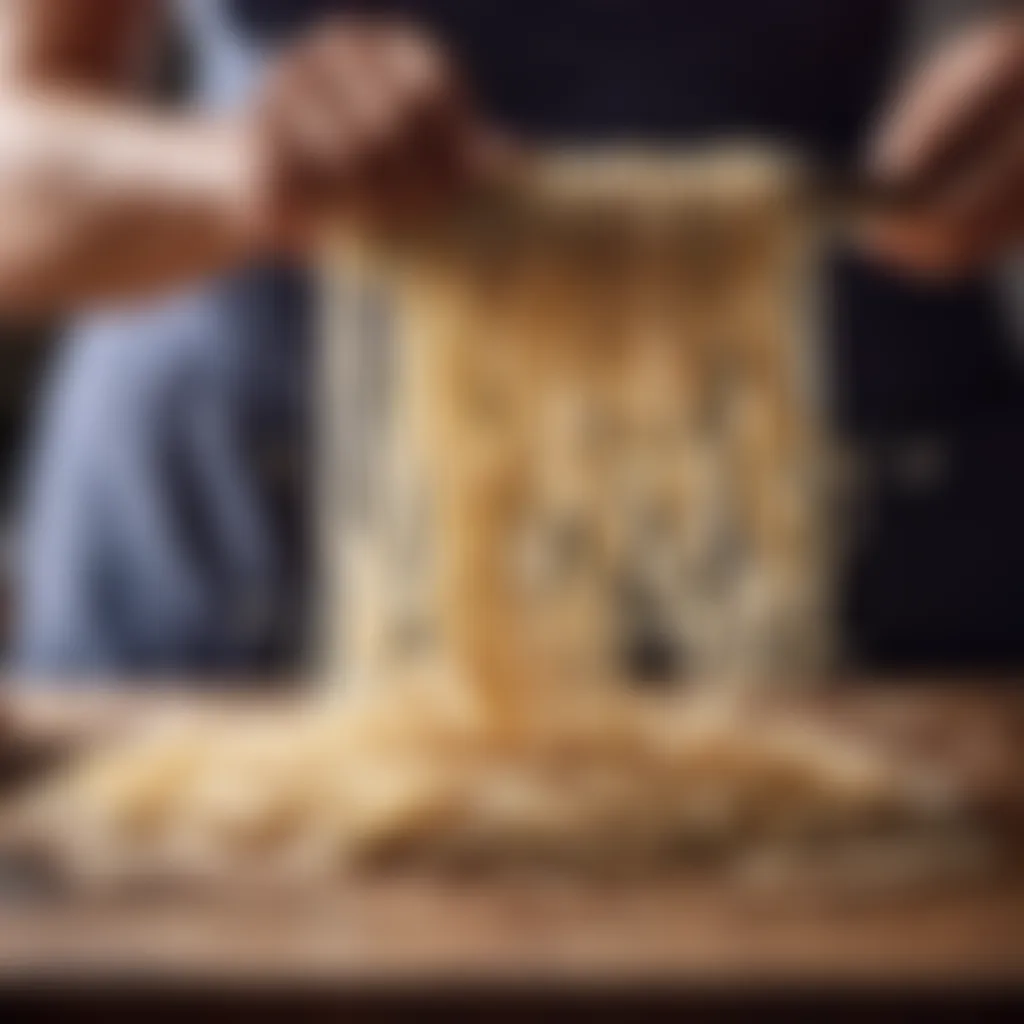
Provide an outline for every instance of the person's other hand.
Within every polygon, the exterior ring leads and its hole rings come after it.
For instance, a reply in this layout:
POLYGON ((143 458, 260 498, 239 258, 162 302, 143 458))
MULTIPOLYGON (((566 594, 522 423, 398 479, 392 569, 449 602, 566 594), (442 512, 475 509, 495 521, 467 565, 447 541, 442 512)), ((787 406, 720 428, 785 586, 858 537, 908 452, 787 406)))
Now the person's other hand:
POLYGON ((450 59, 436 42, 417 29, 388 23, 341 20, 316 29, 278 60, 245 127, 254 173, 248 197, 252 219, 261 237, 273 245, 306 243, 325 219, 361 225, 395 225, 429 214, 497 167, 503 147, 478 114, 450 59))
POLYGON ((889 109, 870 155, 869 173, 875 180, 922 199, 911 207, 872 219, 865 227, 864 240, 870 252, 898 268, 922 277, 945 278, 968 274, 1009 253, 1024 241, 1024 16, 1017 12, 984 22, 953 39, 910 78, 889 109))

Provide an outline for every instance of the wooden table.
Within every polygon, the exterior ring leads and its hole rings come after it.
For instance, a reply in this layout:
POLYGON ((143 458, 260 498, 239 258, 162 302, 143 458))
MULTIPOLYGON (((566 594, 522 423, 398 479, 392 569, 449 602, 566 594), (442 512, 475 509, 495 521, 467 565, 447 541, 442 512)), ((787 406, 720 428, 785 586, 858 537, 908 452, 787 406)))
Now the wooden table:
MULTIPOLYGON (((991 993, 1024 985, 1024 874, 1024 869, 982 881, 870 902, 751 901, 722 886, 690 876, 575 883, 545 879, 461 880, 415 877, 365 879, 332 892, 205 896, 165 893, 134 900, 73 898, 10 883, 0 890, 0 993, 17 991, 112 992, 152 985, 199 989, 233 987, 237 993, 312 992, 348 1000, 502 991, 580 997, 644 995, 690 1001, 718 995, 730 1000, 813 989, 833 992, 877 988, 946 998, 952 990, 991 993)), ((119 731, 169 697, 18 697, 8 715, 19 733, 54 746, 119 731)), ((989 723, 1002 739, 1024 738, 1024 690, 977 689, 915 690, 897 698, 908 706, 925 702, 953 722, 989 723)), ((204 714, 275 713, 276 701, 197 697, 192 703, 204 714)), ((1013 776, 1012 799, 1024 798, 1024 767, 1013 776)), ((869 707, 871 695, 841 698, 869 707)))

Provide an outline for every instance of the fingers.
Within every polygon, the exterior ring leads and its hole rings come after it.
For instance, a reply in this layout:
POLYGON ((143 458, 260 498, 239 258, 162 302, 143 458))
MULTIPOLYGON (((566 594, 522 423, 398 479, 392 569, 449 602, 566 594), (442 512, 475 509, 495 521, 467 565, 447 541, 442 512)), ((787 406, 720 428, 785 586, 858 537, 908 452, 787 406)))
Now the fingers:
POLYGON ((943 279, 966 275, 1010 252, 1024 240, 1024 131, 1008 132, 1006 138, 986 142, 985 150, 940 189, 934 190, 920 206, 902 213, 891 213, 865 224, 863 238, 872 250, 892 264, 923 277, 943 279))
POLYGON ((1005 122, 1020 112, 1019 103, 1024 85, 1024 37, 1020 19, 987 22, 955 40, 911 76, 902 93, 894 101, 872 147, 871 166, 878 173, 891 178, 910 179, 938 176, 948 167, 968 158, 980 140, 999 130, 1005 122))
POLYGON ((433 40, 410 27, 343 21, 312 33, 278 67, 266 88, 257 121, 274 169, 275 188, 307 217, 342 216, 361 221, 394 222, 426 214, 449 200, 489 166, 480 156, 490 146, 490 134, 483 127, 450 58, 433 40))
POLYGON ((409 31, 388 34, 373 53, 374 69, 367 77, 378 91, 378 120, 366 123, 368 163, 364 170, 364 198, 371 207, 379 206, 399 219, 426 211, 451 197, 468 180, 469 160, 478 126, 465 90, 457 78, 452 65, 434 45, 409 31))
POLYGON ((869 158, 872 177, 920 198, 912 208, 877 217, 865 226, 863 240, 872 252, 898 267, 928 277, 958 276, 981 268, 1024 240, 1024 18, 1014 15, 982 25, 957 41, 914 76, 889 113, 869 158))

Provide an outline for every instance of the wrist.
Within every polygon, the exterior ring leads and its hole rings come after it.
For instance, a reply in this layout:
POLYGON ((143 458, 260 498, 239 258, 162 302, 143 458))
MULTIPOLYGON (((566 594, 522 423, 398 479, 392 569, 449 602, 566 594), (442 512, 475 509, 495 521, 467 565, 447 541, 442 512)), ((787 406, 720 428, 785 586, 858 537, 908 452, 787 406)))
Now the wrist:
POLYGON ((242 257, 253 259, 293 254, 305 248, 309 233, 295 211, 295 203, 288 200, 287 191, 283 186, 274 153, 257 121, 244 116, 221 127, 219 136, 220 202, 229 235, 242 257))
POLYGON ((221 132, 220 173, 221 203, 228 231, 238 249, 246 256, 256 258, 273 254, 281 248, 283 234, 275 196, 271 163, 259 134, 245 117, 224 126, 221 132))

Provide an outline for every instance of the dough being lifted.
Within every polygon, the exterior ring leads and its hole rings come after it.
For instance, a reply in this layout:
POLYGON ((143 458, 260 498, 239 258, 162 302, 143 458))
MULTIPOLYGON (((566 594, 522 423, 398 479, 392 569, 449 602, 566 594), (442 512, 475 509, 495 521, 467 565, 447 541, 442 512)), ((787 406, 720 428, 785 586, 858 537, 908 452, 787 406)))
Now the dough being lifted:
POLYGON ((325 370, 325 537, 336 585, 325 629, 341 681, 377 685, 425 669, 457 677, 493 706, 528 684, 543 690, 602 682, 625 685, 815 677, 831 654, 831 549, 826 487, 829 464, 811 322, 819 232, 795 163, 767 153, 716 151, 680 156, 614 152, 541 157, 523 179, 426 235, 378 246, 340 246, 329 278, 334 299, 325 370))
POLYGON ((801 676, 819 665, 828 645, 828 552, 820 503, 824 446, 805 326, 815 235, 786 162, 746 156, 620 156, 544 158, 519 188, 481 205, 428 237, 354 255, 347 246, 330 273, 337 307, 327 339, 325 553, 332 581, 327 620, 339 693, 304 711, 260 725, 174 730, 93 758, 50 789, 37 810, 79 866, 112 868, 265 865, 309 870, 395 856, 437 860, 553 861, 581 866, 702 859, 733 865, 755 851, 906 851, 908 840, 955 833, 956 805, 939 780, 799 719, 762 715, 730 696, 651 694, 642 683, 801 676))

